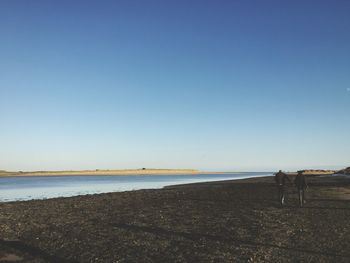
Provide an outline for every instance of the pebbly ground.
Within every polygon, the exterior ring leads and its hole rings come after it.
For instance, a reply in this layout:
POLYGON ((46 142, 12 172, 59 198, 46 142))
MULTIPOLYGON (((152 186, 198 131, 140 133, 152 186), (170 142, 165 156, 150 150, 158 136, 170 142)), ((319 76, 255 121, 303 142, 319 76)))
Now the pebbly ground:
POLYGON ((277 190, 272 177, 258 178, 233 181, 205 183, 170 187, 158 190, 145 190, 33 201, 5 203, 0 203, 0 262, 198 262, 350 262, 350 178, 326 176, 310 178, 306 205, 302 208, 297 207, 296 190, 291 184, 288 188, 287 204, 282 208, 276 200, 277 190))

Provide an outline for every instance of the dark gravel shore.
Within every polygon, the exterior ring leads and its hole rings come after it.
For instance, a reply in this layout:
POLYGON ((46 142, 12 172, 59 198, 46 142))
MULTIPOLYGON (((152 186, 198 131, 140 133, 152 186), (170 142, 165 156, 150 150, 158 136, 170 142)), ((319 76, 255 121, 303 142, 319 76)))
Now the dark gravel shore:
POLYGON ((343 177, 313 177, 309 179, 308 201, 304 208, 298 208, 294 185, 289 186, 287 204, 281 209, 276 200, 277 191, 272 177, 198 184, 169 187, 164 189, 105 194, 36 201, 5 203, 0 204, 0 262, 198 262, 350 262, 350 180, 343 177))

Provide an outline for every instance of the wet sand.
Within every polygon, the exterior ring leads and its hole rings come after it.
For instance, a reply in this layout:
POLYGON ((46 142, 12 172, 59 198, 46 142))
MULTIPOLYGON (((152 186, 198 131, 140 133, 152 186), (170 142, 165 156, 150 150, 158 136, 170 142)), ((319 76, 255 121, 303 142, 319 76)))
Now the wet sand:
POLYGON ((310 187, 307 193, 308 201, 304 208, 298 208, 295 187, 289 186, 287 204, 283 208, 278 205, 276 198, 276 188, 272 177, 257 178, 232 181, 204 183, 169 187, 157 190, 145 190, 33 201, 6 203, 0 204, 0 259, 6 259, 10 262, 350 262, 350 179, 343 177, 326 177, 311 177, 309 183, 310 187))

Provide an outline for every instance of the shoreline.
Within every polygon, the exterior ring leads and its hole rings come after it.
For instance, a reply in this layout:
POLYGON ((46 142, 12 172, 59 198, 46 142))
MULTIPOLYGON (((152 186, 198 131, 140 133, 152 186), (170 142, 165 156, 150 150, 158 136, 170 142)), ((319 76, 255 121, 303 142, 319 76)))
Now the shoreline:
MULTIPOLYGON (((192 185, 210 183, 217 182, 234 181, 248 179, 267 177, 271 177, 273 174, 266 172, 257 173, 259 172, 250 172, 244 173, 216 173, 210 174, 206 173, 193 175, 187 174, 188 183, 185 179, 180 182, 174 181, 164 181, 162 185, 157 184, 152 187, 152 185, 145 185, 144 188, 136 187, 136 189, 133 185, 133 181, 130 182, 131 187, 124 187, 123 189, 119 189, 115 188, 110 190, 104 190, 100 191, 98 187, 95 191, 82 192, 84 187, 79 191, 66 195, 63 191, 60 195, 59 192, 48 193, 45 195, 41 195, 29 194, 21 196, 21 194, 14 199, 14 197, 3 197, 0 199, 0 203, 18 202, 27 201, 42 200, 46 200, 58 198, 68 198, 78 196, 86 196, 100 194, 112 193, 129 192, 147 190, 153 190, 162 189, 185 185, 192 185), (209 175, 212 177, 206 178, 200 177, 203 175, 205 176, 209 175), (219 175, 223 175, 226 174, 227 176, 223 177, 219 175), (197 175, 200 178, 196 178, 197 175)), ((170 175, 143 175, 145 176, 166 177, 170 175)), ((74 176, 58 176, 55 178, 61 178, 70 177, 74 178, 74 176)), ((120 181, 115 181, 110 183, 117 185, 120 181)), ((35 176, 28 176, 22 178, 35 178, 35 176)), ((18 178, 16 177, 2 177, 3 178, 18 178)), ((42 191, 45 192, 47 188, 43 188, 42 191)), ((54 178, 54 176, 50 176, 46 178, 54 178)), ((86 185, 87 190, 90 185, 86 185)), ((47 186, 49 190, 51 186, 47 186)), ((42 178, 41 176, 36 178, 42 178)), ((1 183, 1 176, 0 178, 0 183, 1 183)))
POLYGON ((20 257, 26 262, 150 262, 211 262, 215 261, 234 262, 277 262, 284 258, 286 262, 347 262, 350 255, 350 228, 348 222, 350 215, 350 178, 326 176, 310 177, 307 202, 303 208, 299 208, 295 187, 289 184, 287 188, 287 204, 281 208, 276 199, 276 187, 272 176, 171 186, 161 189, 142 190, 20 202, 0 203, 0 258, 10 255, 20 257))
MULTIPOLYGON (((134 169, 112 170, 104 170, 100 169, 92 170, 82 170, 76 171, 72 170, 62 171, 10 171, 0 170, 0 178, 13 177, 49 177, 72 176, 126 176, 159 175, 193 175, 206 174, 210 175, 219 174, 233 174, 256 173, 261 173, 260 171, 256 172, 244 171, 224 172, 210 171, 202 171, 194 169, 148 169, 144 168, 142 169, 134 169)), ((304 174, 309 177, 315 176, 332 175, 337 173, 334 171, 325 171, 319 172, 310 170, 306 170, 304 174)), ((297 172, 285 172, 290 176, 295 176, 297 172)), ((276 172, 271 171, 272 174, 276 172)), ((268 172, 261 172, 264 173, 270 173, 268 172)))

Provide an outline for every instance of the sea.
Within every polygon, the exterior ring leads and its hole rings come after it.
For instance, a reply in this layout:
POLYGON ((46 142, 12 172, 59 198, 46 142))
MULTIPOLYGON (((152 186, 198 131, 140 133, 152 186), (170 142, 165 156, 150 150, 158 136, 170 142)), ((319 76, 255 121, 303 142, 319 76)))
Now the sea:
POLYGON ((17 177, 0 177, 0 202, 23 201, 37 199, 44 199, 62 197, 68 197, 82 195, 128 191, 144 189, 158 189, 166 186, 184 184, 206 182, 241 179, 255 177, 270 176, 273 172, 243 172, 241 173, 200 174, 178 175, 138 175, 106 176, 100 175, 92 176, 39 176, 17 177))

